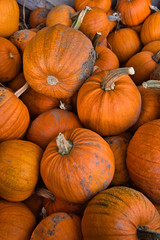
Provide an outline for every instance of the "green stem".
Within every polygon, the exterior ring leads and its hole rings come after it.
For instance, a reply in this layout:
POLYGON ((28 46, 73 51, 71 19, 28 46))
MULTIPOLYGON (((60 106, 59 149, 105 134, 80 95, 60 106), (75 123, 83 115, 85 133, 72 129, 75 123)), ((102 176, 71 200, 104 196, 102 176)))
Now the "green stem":
POLYGON ((89 7, 87 6, 78 14, 78 18, 72 23, 71 28, 73 28, 77 30, 78 30, 85 16, 88 11, 93 10, 89 7))
POLYGON ((140 226, 139 228, 138 226, 137 233, 138 240, 160 240, 160 232, 155 231, 151 230, 146 226, 140 226))
POLYGON ((145 88, 150 88, 158 90, 160 90, 160 80, 149 80, 147 81, 142 83, 142 86, 145 88))

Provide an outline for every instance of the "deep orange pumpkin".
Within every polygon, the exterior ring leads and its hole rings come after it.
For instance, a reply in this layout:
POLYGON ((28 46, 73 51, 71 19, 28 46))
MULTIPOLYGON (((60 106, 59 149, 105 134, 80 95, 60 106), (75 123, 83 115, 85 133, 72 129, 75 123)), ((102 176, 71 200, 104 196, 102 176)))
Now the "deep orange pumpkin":
POLYGON ((72 96, 89 76, 92 72, 95 59, 94 49, 90 40, 81 32, 67 26, 60 24, 51 27, 47 27, 38 32, 35 37, 30 40, 25 49, 23 57, 23 66, 25 79, 34 90, 45 95, 58 98, 66 98, 72 96))
POLYGON ((4 37, 8 38, 11 35, 16 31, 18 30, 19 24, 19 8, 18 4, 16 0, 0 0, 0 13, 1 11, 0 20, 0 37, 4 37))
POLYGON ((155 55, 158 51, 159 49, 160 51, 160 40, 156 40, 152 41, 147 44, 143 47, 141 51, 150 51, 154 53, 155 55))
POLYGON ((19 52, 15 45, 8 40, 8 39, 1 37, 0 38, 0 82, 6 82, 11 80, 17 76, 20 71, 21 65, 21 57, 19 52))
POLYGON ((43 157, 41 161, 41 175, 44 182, 48 189, 58 198, 69 202, 78 203, 83 203, 95 195, 99 191, 108 187, 113 177, 114 173, 115 166, 113 153, 108 144, 105 140, 96 133, 88 129, 81 128, 77 128, 72 130, 63 132, 63 134, 60 134, 49 143, 44 153, 43 157))
POLYGON ((75 8, 77 11, 81 10, 87 6, 92 7, 90 8, 94 7, 97 7, 102 9, 106 12, 108 12, 110 10, 111 6, 111 0, 75 0, 74 2, 75 8))
POLYGON ((31 28, 34 28, 38 26, 39 25, 41 25, 43 28, 46 24, 46 19, 49 12, 49 10, 45 8, 37 8, 33 10, 32 10, 29 16, 29 20, 28 21, 31 28))
POLYGON ((35 144, 28 141, 22 140, 11 140, 5 141, 0 143, 0 196, 5 199, 11 201, 21 201, 27 199, 33 192, 38 180, 39 176, 39 170, 40 162, 42 155, 42 151, 40 147, 35 144))
POLYGON ((141 97, 139 92, 132 80, 128 75, 130 70, 133 71, 133 69, 126 69, 121 68, 108 71, 102 71, 98 73, 93 75, 83 84, 78 93, 77 104, 77 110, 79 118, 82 123, 85 127, 90 129, 98 133, 102 136, 112 135, 116 135, 129 129, 137 120, 140 114, 141 108, 141 97))
MULTIPOLYGON (((156 231, 160 228, 160 220, 158 212, 154 206, 148 198, 140 192, 134 189, 126 187, 121 186, 117 186, 105 190, 97 194, 88 204, 84 212, 82 219, 82 229, 83 239, 86 240, 130 240, 145 239, 149 239, 142 229, 156 231), (141 238, 137 237, 141 234, 141 238)), ((157 239, 159 239, 159 234, 157 239)))
POLYGON ((133 136, 129 144, 127 151, 127 157, 126 162, 130 177, 135 187, 145 194, 150 200, 158 204, 160 200, 160 173, 159 169, 160 161, 160 119, 155 120, 151 121, 140 126, 133 136))
POLYGON ((29 240, 34 229, 36 225, 36 220, 33 214, 24 203, 15 203, 6 201, 1 199, 0 202, 0 233, 1 239, 6 240, 14 240, 12 239, 19 240, 29 240))

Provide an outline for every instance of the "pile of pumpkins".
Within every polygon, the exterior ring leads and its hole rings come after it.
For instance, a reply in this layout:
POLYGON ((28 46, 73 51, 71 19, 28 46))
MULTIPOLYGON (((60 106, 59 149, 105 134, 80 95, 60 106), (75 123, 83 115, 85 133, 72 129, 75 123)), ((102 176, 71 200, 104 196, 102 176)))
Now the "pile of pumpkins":
POLYGON ((160 26, 160 11, 157 6, 153 6, 151 0, 118 0, 113 10, 111 0, 74 0, 74 8, 68 5, 58 5, 49 10, 45 8, 37 8, 31 12, 28 20, 23 19, 23 25, 19 20, 19 7, 16 0, 0 0, 0 156, 0 239, 7 240, 115 240, 160 239, 160 26))

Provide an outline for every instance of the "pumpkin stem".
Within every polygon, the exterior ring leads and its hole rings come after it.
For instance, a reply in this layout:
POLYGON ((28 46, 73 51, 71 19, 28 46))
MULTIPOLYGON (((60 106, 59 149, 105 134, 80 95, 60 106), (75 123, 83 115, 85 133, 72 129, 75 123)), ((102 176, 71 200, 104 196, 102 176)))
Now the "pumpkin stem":
POLYGON ((51 75, 50 74, 47 78, 47 83, 50 85, 56 85, 58 83, 58 79, 55 77, 51 75))
POLYGON ((157 63, 159 63, 160 59, 160 49, 156 54, 152 56, 152 59, 157 63))
POLYGON ((73 108, 69 105, 61 101, 60 100, 59 107, 60 109, 64 110, 68 110, 68 111, 72 109, 73 108))
POLYGON ((58 135, 56 141, 58 148, 58 153, 63 155, 68 154, 69 154, 73 146, 72 142, 70 140, 66 140, 63 134, 62 133, 58 133, 60 134, 58 135))
POLYGON ((45 208, 46 207, 42 207, 41 212, 42 219, 46 218, 47 216, 47 212, 45 208))
POLYGON ((158 90, 160 90, 160 81, 158 80, 149 80, 147 81, 142 83, 142 86, 145 88, 150 88, 158 90))
POLYGON ((145 240, 143 239, 148 240, 156 240, 160 239, 160 232, 150 230, 148 226, 139 226, 137 229, 137 234, 138 240, 145 240))
POLYGON ((96 53, 96 59, 98 59, 98 55, 96 50, 98 43, 99 38, 101 37, 101 33, 99 32, 97 32, 94 37, 92 41, 92 44, 96 53))
POLYGON ((121 20, 121 14, 116 12, 115 12, 111 15, 109 15, 107 16, 109 21, 115 21, 120 22, 121 20))
POLYGON ((14 59, 14 56, 12 52, 10 52, 9 55, 10 58, 13 59, 14 59))
POLYGON ((54 201, 55 200, 55 196, 47 189, 45 188, 41 188, 37 190, 36 193, 37 195, 51 200, 54 201))
POLYGON ((109 72, 102 80, 101 84, 101 88, 105 90, 105 91, 114 90, 115 86, 115 81, 120 77, 127 74, 131 75, 135 74, 135 71, 133 67, 124 67, 122 68, 114 69, 110 71, 109 72))
POLYGON ((20 97, 28 88, 29 86, 27 81, 23 86, 14 93, 17 97, 20 97))
POLYGON ((80 12, 78 15, 78 18, 72 23, 71 28, 73 28, 77 30, 78 30, 85 16, 88 11, 93 10, 89 7, 87 6, 81 11, 80 12))
POLYGON ((149 5, 150 9, 156 12, 160 11, 157 6, 151 5, 149 5))

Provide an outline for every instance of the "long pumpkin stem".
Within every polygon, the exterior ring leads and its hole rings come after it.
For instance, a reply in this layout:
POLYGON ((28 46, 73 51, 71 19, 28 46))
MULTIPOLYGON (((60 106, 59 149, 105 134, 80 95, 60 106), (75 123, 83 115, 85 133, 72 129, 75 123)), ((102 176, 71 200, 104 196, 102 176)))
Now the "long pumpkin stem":
POLYGON ((58 135, 56 141, 58 148, 58 153, 63 154, 61 155, 69 154, 73 146, 73 145, 70 140, 66 140, 63 134, 62 133, 58 133, 60 134, 58 135))
POLYGON ((23 86, 14 93, 17 97, 19 97, 27 90, 29 86, 27 82, 23 85, 23 86))
POLYGON ((158 80, 149 80, 147 81, 142 83, 142 86, 145 88, 150 88, 158 90, 160 90, 160 81, 158 80))
POLYGON ((156 54, 152 56, 152 59, 157 63, 159 63, 160 59, 160 49, 156 54))
POLYGON ((55 200, 55 196, 47 189, 45 188, 41 188, 37 190, 36 193, 37 195, 51 200, 54 201, 55 200))
POLYGON ((156 240, 160 239, 160 232, 150 230, 147 226, 140 226, 137 230, 137 234, 138 240, 156 240))
POLYGON ((104 91, 114 90, 115 86, 115 81, 120 77, 127 74, 131 75, 135 74, 135 71, 133 67, 123 67, 125 68, 120 68, 112 70, 102 79, 101 85, 102 89, 106 90, 104 91))
POLYGON ((96 50, 98 43, 99 38, 101 37, 101 33, 99 32, 97 32, 94 37, 92 41, 92 44, 96 53, 96 59, 98 59, 98 55, 96 50))
POLYGON ((153 5, 149 5, 150 9, 156 12, 160 11, 158 7, 153 5))
POLYGON ((77 30, 78 30, 85 16, 88 11, 92 10, 90 7, 86 6, 79 14, 77 19, 75 20, 71 26, 71 28, 73 28, 77 30))

